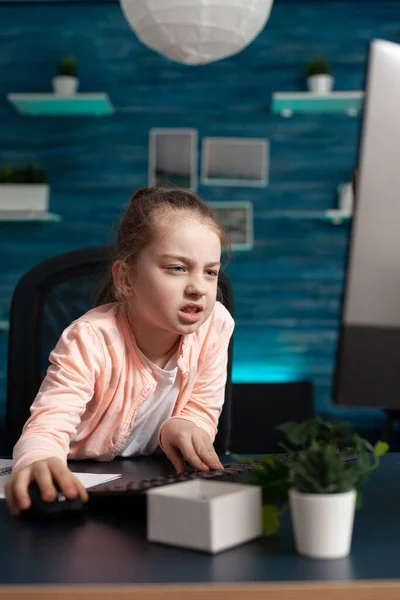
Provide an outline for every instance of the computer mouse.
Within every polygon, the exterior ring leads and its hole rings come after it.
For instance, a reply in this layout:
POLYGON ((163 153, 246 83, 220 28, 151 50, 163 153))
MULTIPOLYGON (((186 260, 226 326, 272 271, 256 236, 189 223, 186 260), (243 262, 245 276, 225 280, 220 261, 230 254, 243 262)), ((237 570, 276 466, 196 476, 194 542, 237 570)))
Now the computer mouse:
POLYGON ((72 499, 66 498, 58 486, 54 484, 57 491, 57 496, 55 500, 51 502, 45 502, 41 497, 40 489, 37 482, 33 482, 28 486, 28 491, 31 501, 31 505, 28 509, 21 511, 21 517, 30 520, 37 520, 46 521, 76 517, 82 517, 85 513, 85 504, 80 497, 72 499))

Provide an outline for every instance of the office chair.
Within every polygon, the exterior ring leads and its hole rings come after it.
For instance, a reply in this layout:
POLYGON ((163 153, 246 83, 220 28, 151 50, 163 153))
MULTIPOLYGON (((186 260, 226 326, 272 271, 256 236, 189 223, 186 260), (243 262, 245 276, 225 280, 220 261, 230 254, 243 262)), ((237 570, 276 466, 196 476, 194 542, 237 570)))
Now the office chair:
MULTIPOLYGON (((23 276, 17 285, 13 295, 10 317, 6 411, 6 430, 7 450, 11 452, 21 433, 23 426, 30 415, 30 407, 37 393, 49 365, 48 357, 66 327, 94 306, 96 296, 103 286, 105 274, 112 258, 112 249, 109 245, 72 251, 47 260, 34 267, 23 276)), ((229 448, 232 384, 231 380, 233 345, 233 336, 228 347, 228 368, 224 407, 219 422, 218 432, 215 442, 215 447, 218 453, 227 453, 229 448)), ((223 303, 233 316, 233 295, 230 283, 226 275, 221 273, 218 281, 223 303)))

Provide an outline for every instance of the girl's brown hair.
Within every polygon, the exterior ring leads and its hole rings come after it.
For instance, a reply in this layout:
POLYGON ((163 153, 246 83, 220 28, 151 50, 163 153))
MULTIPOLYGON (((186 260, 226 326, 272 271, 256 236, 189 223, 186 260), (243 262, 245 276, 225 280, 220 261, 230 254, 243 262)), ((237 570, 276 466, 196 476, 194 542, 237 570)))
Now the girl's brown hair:
POLYGON ((167 219, 172 211, 179 211, 191 216, 196 216, 200 221, 209 225, 218 235, 221 241, 222 250, 226 250, 229 258, 231 250, 229 238, 216 221, 211 209, 201 198, 194 194, 181 190, 168 190, 160 188, 144 188, 137 191, 130 199, 120 222, 116 241, 113 251, 112 261, 108 268, 107 276, 101 289, 96 298, 96 306, 118 301, 119 298, 114 286, 112 274, 112 265, 117 260, 121 260, 134 267, 143 248, 149 244, 155 237, 158 225, 167 219))

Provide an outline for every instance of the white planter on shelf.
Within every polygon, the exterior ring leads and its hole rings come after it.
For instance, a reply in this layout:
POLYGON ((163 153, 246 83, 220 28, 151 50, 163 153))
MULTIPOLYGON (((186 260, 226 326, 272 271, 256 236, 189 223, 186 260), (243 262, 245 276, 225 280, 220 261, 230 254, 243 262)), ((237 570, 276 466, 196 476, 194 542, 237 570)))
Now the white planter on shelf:
POLYGON ((301 555, 312 558, 321 559, 334 559, 348 556, 350 552, 356 503, 356 490, 351 490, 345 493, 331 494, 305 494, 291 488, 289 495, 289 501, 296 551, 301 555))
POLYGON ((64 76, 56 76, 52 79, 52 83, 54 94, 60 96, 73 96, 77 92, 79 81, 76 77, 63 75, 64 76))
POLYGON ((338 189, 339 198, 338 207, 340 211, 346 214, 351 215, 353 212, 353 204, 354 200, 353 195, 353 185, 350 181, 346 183, 343 183, 338 186, 337 191, 338 189))
POLYGON ((334 79, 331 75, 325 74, 320 74, 316 75, 312 75, 307 78, 308 87, 310 92, 319 95, 326 95, 330 93, 333 89, 334 79))
POLYGON ((49 185, 45 184, 0 184, 0 211, 22 211, 45 212, 48 210, 49 202, 49 185))

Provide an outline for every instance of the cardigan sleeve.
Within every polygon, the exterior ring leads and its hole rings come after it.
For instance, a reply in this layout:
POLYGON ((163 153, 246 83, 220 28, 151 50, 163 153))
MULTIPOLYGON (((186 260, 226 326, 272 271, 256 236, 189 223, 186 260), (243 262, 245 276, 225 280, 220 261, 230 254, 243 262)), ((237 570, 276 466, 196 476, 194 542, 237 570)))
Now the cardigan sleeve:
POLYGON ((51 364, 31 408, 31 415, 24 426, 21 436, 14 448, 13 455, 13 469, 18 470, 36 461, 56 456, 66 463, 70 442, 74 437, 87 404, 93 397, 97 378, 104 368, 105 356, 102 344, 98 336, 89 323, 77 321, 65 329, 49 358, 51 364))

